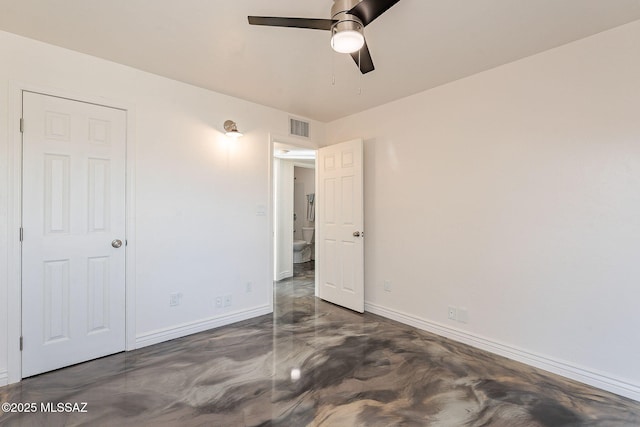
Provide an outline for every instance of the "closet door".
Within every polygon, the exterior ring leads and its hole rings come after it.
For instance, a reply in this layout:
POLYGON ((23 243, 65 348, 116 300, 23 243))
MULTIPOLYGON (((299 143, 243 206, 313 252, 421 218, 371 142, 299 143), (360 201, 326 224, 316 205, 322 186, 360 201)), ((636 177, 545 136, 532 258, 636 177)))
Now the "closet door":
POLYGON ((118 109, 30 92, 23 92, 23 208, 22 279, 22 331, 23 335, 22 376, 26 377, 125 350, 125 176, 126 112, 118 109))

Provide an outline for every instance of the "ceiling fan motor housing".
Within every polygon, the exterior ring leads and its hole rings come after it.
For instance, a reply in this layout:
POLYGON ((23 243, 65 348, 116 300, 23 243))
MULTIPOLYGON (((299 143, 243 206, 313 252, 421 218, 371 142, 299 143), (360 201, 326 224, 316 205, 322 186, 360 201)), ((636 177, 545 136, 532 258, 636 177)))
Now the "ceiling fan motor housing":
POLYGON ((331 10, 332 20, 337 21, 333 26, 333 30, 338 32, 351 30, 354 31, 361 32, 363 27, 362 21, 356 16, 348 13, 351 9, 361 2, 361 0, 335 0, 331 10))

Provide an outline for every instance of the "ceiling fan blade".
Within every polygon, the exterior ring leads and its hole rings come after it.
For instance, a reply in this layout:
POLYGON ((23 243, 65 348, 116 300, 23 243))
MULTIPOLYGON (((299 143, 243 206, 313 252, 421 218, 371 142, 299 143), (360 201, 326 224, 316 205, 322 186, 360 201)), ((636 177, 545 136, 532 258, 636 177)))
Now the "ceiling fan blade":
POLYGON ((398 0, 363 0, 351 9, 348 13, 357 16, 362 22, 365 27, 367 25, 385 12, 394 5, 400 1, 398 0))
POLYGON ((254 25, 285 27, 300 28, 324 30, 331 30, 332 25, 337 21, 329 19, 298 18, 280 17, 272 17, 248 16, 249 24, 254 25))
POLYGON ((351 53, 351 55, 355 62, 357 66, 359 65, 360 70, 363 75, 375 69, 370 52, 367 45, 365 40, 365 43, 362 48, 358 51, 351 53))

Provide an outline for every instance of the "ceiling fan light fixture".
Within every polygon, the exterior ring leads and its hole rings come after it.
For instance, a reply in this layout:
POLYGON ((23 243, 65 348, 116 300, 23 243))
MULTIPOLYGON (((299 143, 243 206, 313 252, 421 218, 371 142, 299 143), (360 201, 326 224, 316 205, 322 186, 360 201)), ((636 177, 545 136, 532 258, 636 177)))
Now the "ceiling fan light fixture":
POLYGON ((359 22, 353 21, 341 21, 334 25, 332 29, 331 46, 333 50, 339 53, 351 53, 359 51, 363 46, 365 42, 364 36, 362 30, 362 26, 359 22))

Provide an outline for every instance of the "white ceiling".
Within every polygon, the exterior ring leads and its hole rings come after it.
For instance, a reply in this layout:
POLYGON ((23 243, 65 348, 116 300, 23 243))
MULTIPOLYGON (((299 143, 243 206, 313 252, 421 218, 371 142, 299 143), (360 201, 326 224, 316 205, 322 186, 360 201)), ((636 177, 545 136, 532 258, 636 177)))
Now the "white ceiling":
POLYGON ((259 15, 328 18, 331 0, 42 0, 0 0, 0 29, 110 60, 198 86, 277 108, 301 116, 327 122, 594 34, 632 21, 640 19, 640 0, 402 0, 364 30, 377 70, 361 77, 350 56, 333 53, 329 45, 329 33, 325 31, 251 26, 247 22, 247 15, 259 15))

